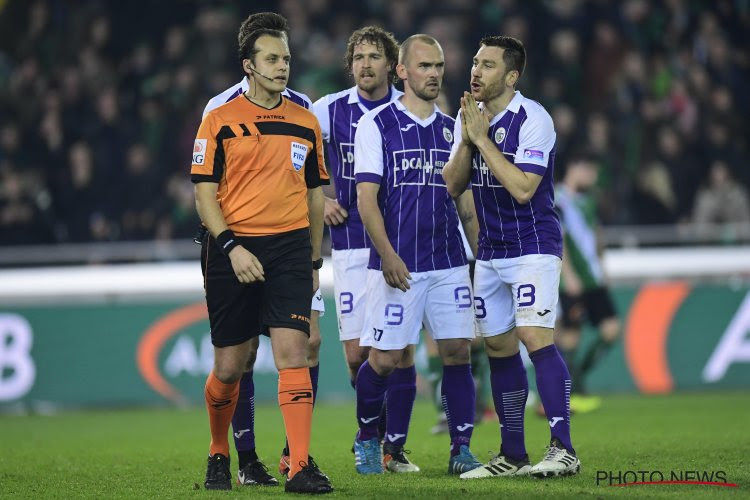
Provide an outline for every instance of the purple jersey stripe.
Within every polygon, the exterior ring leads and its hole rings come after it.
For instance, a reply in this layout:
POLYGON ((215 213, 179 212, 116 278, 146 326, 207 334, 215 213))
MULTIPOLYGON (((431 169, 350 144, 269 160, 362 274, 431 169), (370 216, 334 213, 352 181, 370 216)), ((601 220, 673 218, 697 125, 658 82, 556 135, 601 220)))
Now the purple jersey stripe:
MULTIPOLYGON (((423 124, 417 123, 397 106, 395 102, 378 111, 375 121, 382 137, 384 170, 380 184, 379 203, 384 219, 386 232, 393 247, 411 272, 424 272, 462 266, 468 263, 458 227, 459 221, 453 200, 448 193, 441 173, 448 160, 452 144, 453 119, 437 111, 432 122, 423 124)), ((368 268, 381 270, 381 261, 376 251, 372 248, 368 268)))
POLYGON ((329 226, 333 249, 339 250, 365 248, 370 248, 370 241, 360 217, 356 201, 356 187, 354 175, 354 140, 357 123, 364 113, 358 103, 349 103, 349 92, 341 92, 328 106, 329 114, 329 126, 330 134, 327 147, 327 156, 336 191, 336 197, 339 204, 348 212, 348 216, 344 223, 334 226, 329 226))
MULTIPOLYGON (((555 154, 554 147, 549 155, 547 168, 532 164, 519 162, 516 166, 522 170, 541 175, 542 180, 530 202, 526 204, 519 204, 493 175, 477 150, 472 153, 472 166, 471 183, 476 205, 479 227, 478 260, 488 260, 502 258, 512 258, 530 254, 550 254, 562 257, 562 238, 559 220, 554 210, 554 196, 553 177, 555 154)), ((528 116, 522 104, 517 113, 507 110, 501 118, 489 128, 488 135, 509 162, 515 163, 521 127, 528 116)))

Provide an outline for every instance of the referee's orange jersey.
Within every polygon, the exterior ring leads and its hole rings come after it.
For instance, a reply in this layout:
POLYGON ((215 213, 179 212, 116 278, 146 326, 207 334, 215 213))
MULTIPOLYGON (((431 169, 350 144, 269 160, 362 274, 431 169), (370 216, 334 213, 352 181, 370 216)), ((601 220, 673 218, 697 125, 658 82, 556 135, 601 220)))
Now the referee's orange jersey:
POLYGON ((324 165, 322 136, 319 124, 313 113, 285 98, 273 109, 262 108, 241 96, 207 113, 201 124, 194 145, 191 178, 194 183, 205 182, 218 183, 217 199, 229 228, 236 234, 242 236, 257 236, 281 233, 309 226, 307 198, 307 190, 330 182, 324 165))

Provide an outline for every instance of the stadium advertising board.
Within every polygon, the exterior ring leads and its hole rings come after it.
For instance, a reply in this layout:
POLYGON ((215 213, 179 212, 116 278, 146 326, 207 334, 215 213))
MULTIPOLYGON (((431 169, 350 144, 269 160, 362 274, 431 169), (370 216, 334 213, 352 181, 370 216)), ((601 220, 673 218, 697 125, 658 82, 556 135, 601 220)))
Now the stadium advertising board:
MULTIPOLYGON (((203 385, 213 360, 205 303, 146 302, 141 303, 58 305, 7 307, 0 311, 0 409, 43 412, 61 406, 110 406, 174 404, 202 404, 203 385)), ((670 281, 614 290, 615 303, 624 320, 623 340, 589 376, 589 390, 653 393, 666 393, 681 389, 750 388, 750 291, 747 287, 693 286, 683 281, 670 281)), ((338 341, 332 296, 326 298, 328 314, 320 320, 324 343, 321 349, 320 396, 329 400, 353 398, 338 341)), ((276 396, 276 372, 267 339, 262 338, 256 366, 256 399, 272 401, 276 396)), ((586 340, 592 339, 591 331, 586 331, 586 340)))

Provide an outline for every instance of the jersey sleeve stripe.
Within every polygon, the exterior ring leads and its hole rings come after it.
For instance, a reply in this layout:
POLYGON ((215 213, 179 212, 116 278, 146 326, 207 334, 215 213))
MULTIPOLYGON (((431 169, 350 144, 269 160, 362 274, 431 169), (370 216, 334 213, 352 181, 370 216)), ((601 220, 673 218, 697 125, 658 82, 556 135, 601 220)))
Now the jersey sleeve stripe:
POLYGON ((305 179, 307 187, 311 189, 324 185, 330 184, 330 179, 321 179, 318 161, 317 145, 314 144, 305 161, 305 179))
POLYGON ((193 183, 206 182, 213 182, 218 183, 220 182, 224 172, 225 160, 225 153, 223 143, 224 139, 236 137, 236 135, 228 125, 223 125, 216 136, 216 149, 213 160, 213 169, 211 175, 199 174, 195 174, 191 175, 191 180, 193 183))
POLYGON ((545 167, 536 164, 526 163, 515 163, 516 167, 523 171, 533 173, 542 176, 544 176, 546 169, 545 167))
POLYGON ((380 184, 383 177, 374 173, 367 172, 362 173, 355 173, 355 179, 356 183, 365 182, 369 182, 373 183, 380 184))
POLYGON ((198 183, 207 182, 211 182, 218 183, 218 181, 214 179, 213 175, 192 174, 191 177, 191 181, 196 184, 198 183))

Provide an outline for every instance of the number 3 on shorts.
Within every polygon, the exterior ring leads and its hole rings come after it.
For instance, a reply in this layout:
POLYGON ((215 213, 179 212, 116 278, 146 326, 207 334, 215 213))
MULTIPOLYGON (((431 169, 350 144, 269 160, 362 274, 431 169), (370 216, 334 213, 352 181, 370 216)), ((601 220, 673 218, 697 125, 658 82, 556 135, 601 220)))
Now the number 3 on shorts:
POLYGON ((349 313, 353 311, 353 294, 349 292, 343 292, 339 294, 339 299, 340 313, 345 314, 349 313))
POLYGON ((517 307, 524 307, 533 305, 535 302, 535 288, 533 284, 520 284, 517 290, 517 307))

